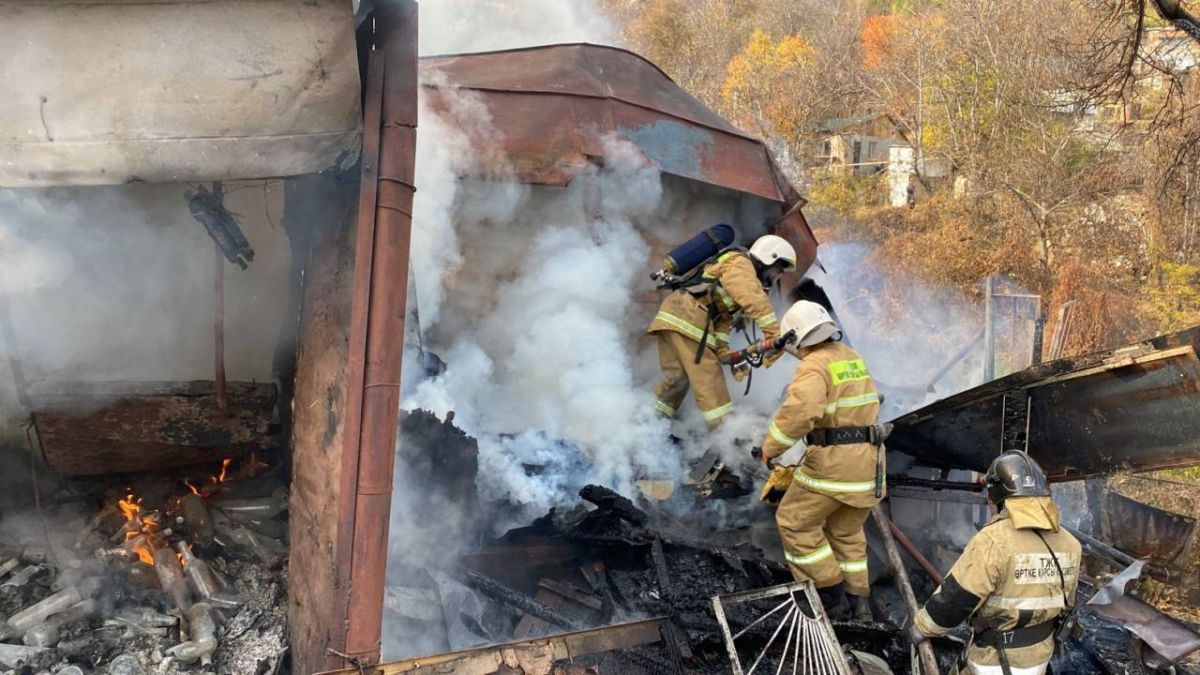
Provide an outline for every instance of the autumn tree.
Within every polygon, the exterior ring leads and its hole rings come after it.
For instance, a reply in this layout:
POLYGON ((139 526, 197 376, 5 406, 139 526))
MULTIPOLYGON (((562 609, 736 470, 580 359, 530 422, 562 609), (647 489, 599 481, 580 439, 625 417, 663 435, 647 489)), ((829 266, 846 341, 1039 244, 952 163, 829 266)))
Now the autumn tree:
POLYGON ((810 97, 821 78, 814 68, 815 50, 801 34, 794 34, 775 41, 764 31, 756 29, 743 50, 729 62, 721 91, 722 100, 729 109, 735 112, 735 122, 764 138, 781 140, 793 154, 797 152, 822 119, 821 106, 810 97))

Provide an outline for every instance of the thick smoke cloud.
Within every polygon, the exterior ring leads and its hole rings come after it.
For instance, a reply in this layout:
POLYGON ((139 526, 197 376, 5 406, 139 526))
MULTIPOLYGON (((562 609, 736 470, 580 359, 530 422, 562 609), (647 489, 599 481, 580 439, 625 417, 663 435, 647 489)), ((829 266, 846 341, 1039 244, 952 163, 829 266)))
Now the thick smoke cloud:
POLYGON ((598 11, 593 0, 421 0, 421 31, 419 48, 421 55, 497 50, 556 43, 587 42, 602 44, 616 44, 618 31, 611 21, 598 11))
POLYGON ((982 328, 984 319, 982 309, 957 291, 924 282, 919 276, 886 271, 874 260, 875 250, 870 244, 852 241, 822 242, 819 255, 824 270, 813 270, 811 274, 827 291, 851 344, 863 354, 877 380, 884 385, 893 400, 886 402, 883 417, 890 418, 980 383, 982 379, 983 350, 979 345, 937 382, 935 391, 929 391, 930 382, 953 354, 969 344, 982 328))
POLYGON ((628 146, 612 141, 606 167, 577 177, 567 189, 526 193, 522 206, 507 222, 488 217, 477 229, 458 221, 476 249, 468 263, 473 269, 457 271, 438 325, 430 325, 433 343, 449 344, 447 374, 418 384, 405 404, 444 414, 454 409, 458 425, 482 440, 486 480, 479 483, 484 496, 543 509, 570 496, 546 488, 568 482, 554 470, 574 467, 573 461, 562 462, 548 446, 561 439, 590 456, 591 472, 574 480, 595 480, 629 489, 639 473, 676 473, 675 454, 666 445, 667 423, 653 414, 652 398, 633 373, 629 324, 642 318, 630 315, 635 288, 649 265, 649 249, 633 223, 654 213, 663 194, 659 174, 628 146), (551 467, 533 484, 523 477, 522 464, 547 464, 551 467), (541 432, 536 438, 523 433, 529 429, 541 432))
MULTIPOLYGON (((214 245, 202 226, 191 218, 184 195, 187 185, 143 185, 139 186, 0 190, 0 279, 23 369, 29 382, 200 379, 212 378, 212 333, 214 245)), ((281 226, 270 221, 279 217, 280 186, 248 182, 228 185, 230 209, 243 214, 243 227, 259 255, 246 271, 226 264, 226 358, 230 377, 269 380, 273 355, 287 304, 288 249, 281 226)))

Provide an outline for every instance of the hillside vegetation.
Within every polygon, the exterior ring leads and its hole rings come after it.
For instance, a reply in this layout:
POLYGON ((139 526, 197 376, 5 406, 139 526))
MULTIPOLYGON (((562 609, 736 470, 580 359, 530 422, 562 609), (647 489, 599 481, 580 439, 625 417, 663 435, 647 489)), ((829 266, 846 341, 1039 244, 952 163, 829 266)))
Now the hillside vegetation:
POLYGON ((625 42, 664 68, 676 81, 743 128, 765 138, 811 203, 808 214, 823 241, 852 238, 876 244, 874 261, 954 288, 977 301, 986 276, 1002 272, 1047 300, 1048 332, 1063 302, 1079 302, 1066 353, 1078 353, 1200 323, 1200 123, 1195 41, 1167 26, 1140 2, 1125 0, 957 0, 890 2, 843 0, 605 0, 605 7, 622 27, 625 42), (830 119, 880 117, 917 156, 916 208, 887 208, 882 175, 853 175, 820 159, 823 128, 830 119), (936 178, 921 173, 932 165, 944 167, 936 178))

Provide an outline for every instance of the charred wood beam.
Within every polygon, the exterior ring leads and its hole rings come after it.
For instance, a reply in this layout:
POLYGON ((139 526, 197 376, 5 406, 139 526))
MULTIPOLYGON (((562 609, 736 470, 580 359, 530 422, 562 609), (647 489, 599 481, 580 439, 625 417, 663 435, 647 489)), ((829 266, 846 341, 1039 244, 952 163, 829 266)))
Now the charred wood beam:
POLYGON ((569 540, 593 545, 610 546, 623 546, 639 548, 650 546, 656 537, 666 546, 689 548, 720 558, 737 571, 748 571, 752 569, 764 576, 764 580, 770 580, 775 575, 786 575, 790 574, 784 564, 755 555, 747 555, 732 549, 717 546, 678 535, 663 535, 647 530, 639 530, 627 536, 586 534, 577 532, 564 532, 563 535, 569 540))
POLYGON ((487 576, 464 567, 459 566, 455 570, 455 574, 462 582, 493 599, 518 609, 525 613, 562 628, 570 630, 581 630, 582 625, 527 595, 487 576))
POLYGON ((899 475, 889 475, 887 479, 888 487, 902 487, 925 488, 933 490, 948 490, 974 492, 980 493, 984 490, 982 484, 969 482, 915 478, 899 475))
POLYGON ((635 525, 644 525, 648 519, 647 514, 635 506, 631 500, 608 488, 596 485, 587 485, 579 491, 580 497, 601 509, 612 512, 627 521, 635 525))
POLYGON ((1000 448, 1001 452, 1013 451, 1024 452, 1028 451, 1028 446, 1030 419, 1030 395, 1027 391, 1019 390, 1010 392, 1004 394, 1001 427, 1002 444, 1000 448))
POLYGON ((671 581, 665 553, 661 538, 656 537, 651 545, 650 552, 651 561, 656 577, 662 603, 670 605, 674 596, 673 585, 671 581))

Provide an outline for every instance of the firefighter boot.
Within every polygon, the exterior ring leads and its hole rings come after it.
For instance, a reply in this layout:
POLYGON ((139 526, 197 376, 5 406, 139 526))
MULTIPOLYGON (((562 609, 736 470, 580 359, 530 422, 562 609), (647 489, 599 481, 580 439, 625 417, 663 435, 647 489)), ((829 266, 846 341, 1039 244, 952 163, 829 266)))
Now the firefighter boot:
POLYGON ((874 622, 874 614, 871 605, 869 596, 862 596, 847 593, 850 606, 850 617, 855 620, 869 623, 874 622))
POLYGON ((846 620, 850 615, 851 608, 846 595, 843 585, 839 583, 833 586, 817 589, 820 600, 830 620, 839 621, 846 620))

